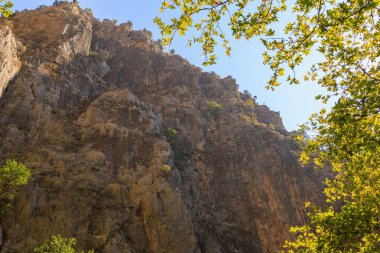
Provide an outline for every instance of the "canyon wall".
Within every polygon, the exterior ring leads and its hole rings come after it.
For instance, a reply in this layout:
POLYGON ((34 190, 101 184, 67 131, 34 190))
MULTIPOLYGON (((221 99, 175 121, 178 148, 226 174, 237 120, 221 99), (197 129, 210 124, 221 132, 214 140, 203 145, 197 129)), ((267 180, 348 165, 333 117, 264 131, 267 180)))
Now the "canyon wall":
POLYGON ((234 79, 204 72, 176 54, 165 53, 148 31, 133 31, 129 24, 117 25, 111 20, 98 21, 90 11, 80 9, 76 4, 62 4, 16 14, 0 26, 0 90, 5 90, 0 99, 0 160, 15 159, 27 165, 33 174, 28 185, 20 189, 15 204, 14 214, 2 223, 1 252, 27 252, 55 234, 77 238, 79 247, 97 252, 276 252, 290 236, 289 227, 306 221, 306 214, 303 207, 306 200, 319 201, 321 194, 321 176, 310 168, 303 168, 298 164, 299 149, 285 129, 278 114, 261 105, 248 103, 249 95, 240 93, 234 79))

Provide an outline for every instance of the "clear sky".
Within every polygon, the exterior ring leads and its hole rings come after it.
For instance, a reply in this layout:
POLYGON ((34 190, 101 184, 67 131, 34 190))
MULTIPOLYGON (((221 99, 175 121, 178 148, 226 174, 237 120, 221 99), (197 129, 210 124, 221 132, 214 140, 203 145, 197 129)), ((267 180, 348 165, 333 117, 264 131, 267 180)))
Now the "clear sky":
MULTIPOLYGON (((217 51, 218 57, 217 64, 203 69, 207 71, 214 71, 222 77, 230 75, 235 78, 241 90, 249 90, 252 95, 257 95, 259 104, 265 104, 275 111, 279 111, 283 120, 285 127, 290 131, 298 128, 298 124, 305 123, 308 119, 311 113, 315 113, 322 107, 321 103, 314 100, 315 96, 324 91, 315 84, 311 83, 304 83, 300 85, 290 86, 284 82, 281 86, 274 91, 268 91, 264 87, 271 74, 270 70, 262 64, 262 56, 263 48, 258 41, 237 41, 230 39, 232 46, 231 58, 224 56, 224 50, 217 51)), ((80 7, 92 9, 94 16, 100 19, 116 19, 120 23, 130 20, 134 25, 134 29, 141 29, 145 28, 152 31, 155 39, 159 39, 160 35, 156 26, 152 21, 154 17, 163 15, 159 12, 161 0, 79 0, 80 7)), ((175 49, 176 53, 180 55, 196 66, 202 66, 201 51, 198 47, 187 48, 187 39, 177 37, 172 44, 171 48, 175 49)), ((50 5, 55 1, 51 0, 14 0, 14 10, 33 9, 40 5, 50 5)), ((303 70, 299 68, 298 72, 299 76, 303 77, 303 70)), ((308 62, 313 62, 312 55, 308 62)))

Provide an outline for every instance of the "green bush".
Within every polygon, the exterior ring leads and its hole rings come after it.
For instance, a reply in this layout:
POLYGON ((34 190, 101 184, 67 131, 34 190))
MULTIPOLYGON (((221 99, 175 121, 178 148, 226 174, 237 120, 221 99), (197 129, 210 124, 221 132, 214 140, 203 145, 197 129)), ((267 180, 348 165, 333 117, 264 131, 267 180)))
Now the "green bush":
POLYGON ((246 105, 250 106, 251 107, 255 107, 255 101, 251 98, 250 98, 245 101, 246 105))
POLYGON ((3 222, 8 216, 12 211, 11 205, 16 193, 17 187, 23 185, 27 184, 30 177, 30 172, 28 168, 24 165, 13 160, 7 160, 4 166, 0 167, 0 221, 3 222))
POLYGON ((175 129, 171 128, 167 128, 163 130, 162 133, 166 138, 167 142, 168 141, 171 145, 173 149, 176 144, 177 144, 178 140, 178 133, 175 129))
POLYGON ((296 146, 302 150, 306 148, 307 144, 307 141, 309 137, 307 135, 304 131, 298 130, 299 131, 295 131, 289 132, 289 133, 287 137, 288 141, 294 146, 296 146))
POLYGON ((240 114, 240 118, 246 122, 248 123, 252 123, 250 122, 252 121, 250 116, 244 114, 240 114))
POLYGON ((15 195, 17 187, 23 185, 27 184, 30 177, 30 172, 28 168, 24 165, 20 163, 18 163, 14 160, 7 160, 4 166, 0 168, 0 200, 1 202, 5 201, 9 201, 13 199, 15 195))
POLYGON ((168 165, 163 165, 162 164, 161 169, 164 173, 169 174, 171 172, 172 168, 168 165))
POLYGON ((207 105, 208 111, 209 111, 214 114, 219 112, 222 108, 222 106, 220 104, 213 100, 211 100, 206 102, 206 107, 207 105))
MULTIPOLYGON (((50 240, 47 241, 38 247, 34 249, 34 253, 84 253, 84 251, 75 251, 74 247, 76 243, 76 239, 74 238, 64 238, 59 235, 55 235, 57 236, 52 236, 50 240)), ((88 253, 92 253, 95 251, 88 251, 88 253)))

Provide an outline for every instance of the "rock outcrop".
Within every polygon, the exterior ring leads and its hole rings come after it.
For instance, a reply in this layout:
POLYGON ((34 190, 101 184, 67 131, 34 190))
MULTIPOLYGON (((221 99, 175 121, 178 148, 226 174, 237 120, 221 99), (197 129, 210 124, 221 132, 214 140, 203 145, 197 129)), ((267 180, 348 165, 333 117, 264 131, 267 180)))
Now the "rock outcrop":
MULTIPOLYGON (((78 246, 100 252, 276 252, 289 237, 289 226, 303 223, 307 217, 303 208, 305 200, 319 201, 322 188, 319 177, 312 169, 299 167, 297 147, 290 141, 278 115, 259 105, 248 104, 241 96, 232 77, 221 78, 215 74, 203 72, 179 56, 165 53, 147 31, 133 31, 125 24, 119 26, 108 20, 100 22, 89 13, 70 3, 30 11, 21 12, 10 19, 12 30, 2 27, 0 41, 9 36, 10 46, 15 41, 11 34, 26 47, 21 57, 22 67, 3 95, 0 105, 0 161, 13 158, 26 164, 32 170, 32 177, 28 185, 20 190, 15 205, 15 211, 3 227, 4 241, 0 252, 27 252, 54 234, 78 238, 78 246)), ((18 68, 17 61, 1 60, 13 71, 18 68)), ((15 59, 14 49, 7 57, 15 59)), ((5 83, 12 79, 9 74, 5 83)))
POLYGON ((14 78, 20 67, 20 63, 17 56, 17 44, 12 32, 9 27, 4 24, 0 24, 0 98, 3 92, 6 88, 8 83, 14 78))

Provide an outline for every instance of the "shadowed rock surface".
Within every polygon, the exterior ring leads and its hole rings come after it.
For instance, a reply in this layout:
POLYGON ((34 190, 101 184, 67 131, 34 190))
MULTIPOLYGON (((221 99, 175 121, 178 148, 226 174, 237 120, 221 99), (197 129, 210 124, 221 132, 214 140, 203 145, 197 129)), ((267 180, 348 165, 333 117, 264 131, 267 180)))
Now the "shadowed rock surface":
POLYGON ((291 142, 278 114, 261 105, 247 103, 247 95, 239 92, 236 83, 231 77, 221 78, 215 74, 203 72, 179 56, 163 52, 159 43, 152 40, 149 31, 132 31, 128 24, 117 25, 109 20, 99 21, 88 11, 71 4, 63 4, 32 11, 21 12, 0 26, 0 91, 8 85, 0 100, 0 161, 13 158, 26 164, 32 172, 30 183, 19 191, 13 216, 1 223, 3 238, 0 242, 1 252, 28 252, 54 234, 77 238, 79 247, 97 252, 276 252, 290 236, 289 226, 304 223, 306 216, 303 206, 306 200, 319 201, 321 194, 320 176, 310 168, 301 168, 298 162, 299 148, 291 142))

